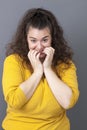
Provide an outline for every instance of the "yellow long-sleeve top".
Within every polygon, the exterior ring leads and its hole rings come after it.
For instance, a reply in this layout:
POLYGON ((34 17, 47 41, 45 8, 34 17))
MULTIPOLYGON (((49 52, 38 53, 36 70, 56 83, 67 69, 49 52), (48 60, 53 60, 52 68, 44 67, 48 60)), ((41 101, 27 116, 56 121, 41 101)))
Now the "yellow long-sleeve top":
MULTIPOLYGON (((30 77, 32 73, 31 70, 26 66, 25 68, 22 62, 22 59, 17 55, 11 55, 7 57, 4 62, 3 75, 2 81, 3 87, 3 91, 5 99, 5 100, 7 103, 7 113, 5 118, 3 121, 2 126, 4 130, 29 130, 70 130, 70 124, 66 114, 66 110, 63 108, 61 106, 56 99, 53 94, 49 86, 45 77, 42 78, 37 87, 34 93, 30 99, 27 99, 27 98, 24 93, 19 86, 21 86, 19 85, 30 77)), ((67 84, 72 90, 72 96, 69 108, 73 107, 76 103, 78 99, 79 95, 78 85, 76 73, 76 68, 73 62, 72 62, 71 66, 67 69, 62 69, 66 66, 65 65, 64 63, 58 66, 56 66, 56 69, 55 69, 57 73, 61 78, 61 80, 67 84)))

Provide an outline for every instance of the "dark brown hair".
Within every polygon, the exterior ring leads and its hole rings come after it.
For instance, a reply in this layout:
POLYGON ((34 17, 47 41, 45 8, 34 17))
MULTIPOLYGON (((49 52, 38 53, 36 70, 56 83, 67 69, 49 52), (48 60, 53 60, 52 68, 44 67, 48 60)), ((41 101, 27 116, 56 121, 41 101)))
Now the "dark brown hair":
POLYGON ((63 35, 63 31, 61 25, 60 27, 59 23, 54 15, 55 14, 53 14, 49 11, 45 9, 39 8, 32 8, 34 9, 29 9, 24 15, 18 27, 14 37, 13 38, 10 44, 7 45, 7 49, 6 54, 7 56, 11 54, 15 54, 14 53, 19 55, 27 65, 29 64, 29 60, 27 56, 29 50, 27 40, 27 34, 29 30, 30 25, 31 26, 35 28, 42 29, 46 27, 47 27, 50 29, 52 40, 51 46, 52 44, 52 46, 55 50, 55 52, 53 60, 53 64, 54 66, 58 64, 56 63, 60 63, 63 62, 67 64, 68 65, 69 65, 69 61, 72 60, 72 56, 73 54, 71 48, 68 46, 66 41, 63 35))

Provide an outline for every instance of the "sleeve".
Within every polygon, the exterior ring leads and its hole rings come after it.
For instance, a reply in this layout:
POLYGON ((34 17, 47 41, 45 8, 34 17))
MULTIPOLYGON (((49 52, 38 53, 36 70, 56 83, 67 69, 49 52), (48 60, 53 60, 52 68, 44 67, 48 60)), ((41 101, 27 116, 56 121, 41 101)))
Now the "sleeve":
POLYGON ((5 100, 9 106, 15 108, 15 109, 19 109, 27 102, 27 98, 25 96, 23 92, 19 86, 23 81, 23 75, 21 69, 17 60, 15 57, 16 56, 10 55, 12 56, 8 56, 5 60, 4 63, 3 72, 2 81, 3 91, 5 99, 5 100))
POLYGON ((70 105, 69 105, 68 109, 73 107, 76 103, 77 102, 79 97, 79 92, 80 94, 78 87, 78 82, 76 70, 77 70, 75 65, 72 61, 71 64, 69 68, 65 69, 63 68, 67 65, 62 64, 64 65, 59 65, 63 67, 59 67, 59 68, 58 72, 60 77, 61 77, 61 80, 69 86, 72 90, 72 96, 70 101, 70 105))

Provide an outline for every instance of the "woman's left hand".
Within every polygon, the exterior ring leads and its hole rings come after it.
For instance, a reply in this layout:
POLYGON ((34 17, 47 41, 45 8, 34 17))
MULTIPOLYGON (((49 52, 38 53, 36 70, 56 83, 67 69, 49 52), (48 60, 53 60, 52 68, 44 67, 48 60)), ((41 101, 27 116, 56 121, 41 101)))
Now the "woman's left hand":
POLYGON ((45 55, 46 53, 46 57, 43 63, 44 70, 46 68, 50 68, 51 67, 54 54, 55 51, 54 48, 50 47, 46 47, 44 50, 45 55))

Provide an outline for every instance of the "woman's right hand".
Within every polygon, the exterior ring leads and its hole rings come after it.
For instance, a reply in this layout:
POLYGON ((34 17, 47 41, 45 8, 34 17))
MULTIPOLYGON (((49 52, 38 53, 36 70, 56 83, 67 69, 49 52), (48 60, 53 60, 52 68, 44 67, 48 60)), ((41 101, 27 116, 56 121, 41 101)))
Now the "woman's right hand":
POLYGON ((33 68, 34 72, 40 74, 38 73, 43 74, 43 66, 40 60, 39 59, 40 53, 37 52, 39 51, 34 50, 30 50, 28 53, 28 57, 33 68))

